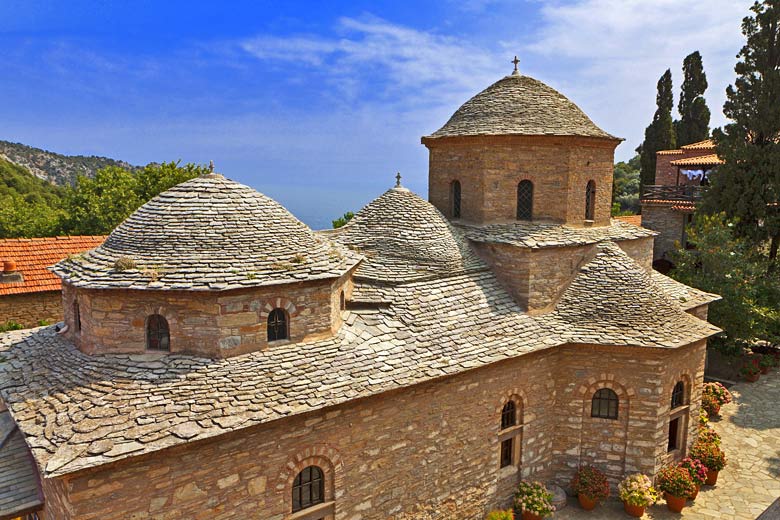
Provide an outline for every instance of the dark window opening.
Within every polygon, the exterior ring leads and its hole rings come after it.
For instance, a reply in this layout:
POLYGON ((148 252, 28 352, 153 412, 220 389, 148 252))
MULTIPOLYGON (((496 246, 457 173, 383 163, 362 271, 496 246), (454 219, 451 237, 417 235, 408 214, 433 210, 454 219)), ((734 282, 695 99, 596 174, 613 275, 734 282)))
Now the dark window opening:
POLYGON ((679 428, 681 419, 682 418, 678 417, 671 420, 669 426, 668 451, 679 449, 679 428))
POLYGON ((591 416, 599 418, 614 419, 618 419, 618 403, 619 403, 617 395, 613 390, 604 388, 597 391, 592 398, 592 403, 591 416))
POLYGON ((586 191, 585 210, 585 220, 595 220, 596 188, 595 181, 591 180, 587 183, 586 191))
POLYGON ((516 218, 519 220, 532 220, 533 212, 533 183, 528 180, 523 180, 518 184, 517 191, 517 213, 516 218))
POLYGON ((500 464, 500 468, 512 465, 512 460, 513 444, 514 438, 510 438, 501 442, 500 464))
POLYGON ((345 295, 344 291, 341 291, 340 296, 340 308, 342 311, 346 309, 346 304, 345 295))
POLYGON ((516 425, 516 406, 514 401, 509 400, 504 406, 502 410, 501 421, 501 430, 511 427, 516 425))
POLYGON ((671 404, 672 409, 682 406, 684 403, 684 384, 682 381, 678 381, 675 386, 672 393, 671 404))
POLYGON ((461 187, 460 182, 456 180, 452 182, 451 187, 451 202, 452 218, 461 218, 461 187))
POLYGON ((76 332, 81 332, 81 326, 80 311, 78 302, 74 300, 73 307, 73 317, 74 327, 76 332))
POLYGON ((267 331, 268 341, 274 341, 288 338, 288 330, 287 317, 285 311, 277 308, 269 313, 267 325, 267 331))
POLYGON ((170 350, 170 335, 168 323, 164 317, 158 314, 150 315, 147 321, 147 349, 151 350, 168 351, 170 350))
POLYGON ((292 512, 294 513, 324 502, 324 480, 322 470, 316 466, 310 466, 303 469, 296 477, 293 484, 292 493, 292 512))

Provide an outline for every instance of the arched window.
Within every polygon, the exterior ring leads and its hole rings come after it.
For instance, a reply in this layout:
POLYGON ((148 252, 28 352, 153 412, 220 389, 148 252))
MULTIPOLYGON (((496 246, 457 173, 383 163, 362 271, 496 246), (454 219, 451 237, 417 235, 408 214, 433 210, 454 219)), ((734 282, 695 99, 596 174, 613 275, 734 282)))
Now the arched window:
POLYGON ((81 326, 80 311, 78 301, 73 301, 73 320, 74 328, 75 332, 81 332, 81 326))
POLYGON ((586 191, 585 210, 585 220, 595 220, 596 191, 596 186, 595 181, 591 180, 587 183, 586 191))
POLYGON ((340 309, 345 311, 346 307, 345 292, 342 290, 340 293, 340 309))
POLYGON ((500 444, 500 469, 514 464, 516 457, 519 458, 519 449, 516 449, 516 443, 519 443, 519 437, 522 432, 518 427, 517 406, 514 400, 509 400, 504 404, 501 414, 500 432, 499 436, 500 444))
POLYGON ((147 349, 151 350, 166 351, 170 351, 170 335, 168 323, 164 317, 158 314, 155 314, 148 317, 146 330, 147 334, 147 349))
POLYGON ((618 419, 618 405, 619 403, 617 394, 612 390, 607 388, 603 388, 596 391, 592 398, 591 417, 611 419, 618 419))
POLYGON ((461 218, 461 186, 459 181, 456 180, 451 183, 451 208, 452 218, 461 218))
POLYGON ((533 183, 529 180, 523 180, 518 184, 517 191, 517 213, 516 218, 519 220, 532 220, 533 212, 533 183))
POLYGON ((288 329, 287 316, 284 310, 278 308, 273 310, 269 314, 267 324, 267 336, 269 342, 288 338, 288 329))
POLYGON ((683 381, 678 381, 675 386, 672 393, 671 402, 671 408, 674 409, 679 407, 683 405, 685 400, 684 397, 685 389, 683 381))
POLYGON ((324 480, 323 471, 318 466, 308 466, 301 471, 295 478, 292 490, 292 512, 294 513, 324 502, 324 480))
POLYGON ((516 422, 516 406, 513 400, 509 400, 504 406, 502 410, 501 423, 501 429, 503 430, 512 426, 515 426, 516 422))

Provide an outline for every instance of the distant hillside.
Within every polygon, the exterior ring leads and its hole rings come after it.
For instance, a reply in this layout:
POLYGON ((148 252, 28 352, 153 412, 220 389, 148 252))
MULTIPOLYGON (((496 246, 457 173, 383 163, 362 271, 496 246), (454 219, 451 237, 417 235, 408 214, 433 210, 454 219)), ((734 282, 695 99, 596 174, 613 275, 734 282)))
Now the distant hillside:
POLYGON ((116 166, 133 171, 141 169, 126 162, 98 156, 68 156, 32 147, 18 143, 14 143, 0 140, 0 159, 5 159, 14 164, 21 166, 37 177, 58 185, 73 185, 78 175, 83 175, 94 178, 96 171, 108 166, 116 166))

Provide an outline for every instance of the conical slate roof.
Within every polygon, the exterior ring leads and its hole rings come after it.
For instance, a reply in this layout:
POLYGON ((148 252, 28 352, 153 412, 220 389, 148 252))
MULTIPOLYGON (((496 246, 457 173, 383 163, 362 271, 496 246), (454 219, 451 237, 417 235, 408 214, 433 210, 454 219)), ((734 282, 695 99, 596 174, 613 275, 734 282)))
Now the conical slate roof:
POLYGON ((544 318, 561 337, 573 343, 670 347, 680 346, 704 339, 719 332, 718 328, 685 312, 680 304, 671 299, 644 268, 639 265, 610 240, 597 244, 595 256, 584 265, 561 297, 553 313, 544 318))
POLYGON ((598 128, 579 107, 559 92, 538 80, 517 73, 503 78, 475 96, 461 106, 443 127, 427 138, 462 136, 493 135, 538 135, 581 136, 614 139, 619 139, 598 128))
POLYGON ((449 224, 445 217, 431 204, 405 188, 395 186, 360 210, 350 222, 335 234, 336 240, 365 255, 365 259, 355 274, 359 277, 388 281, 412 280, 482 268, 486 267, 471 250, 461 232, 449 224))
POLYGON ((162 193, 145 204, 115 229, 101 246, 80 256, 68 258, 57 264, 52 270, 66 281, 78 287, 101 288, 220 290, 340 276, 359 261, 359 256, 318 236, 277 202, 249 187, 227 179, 217 174, 208 174, 182 183, 162 193))

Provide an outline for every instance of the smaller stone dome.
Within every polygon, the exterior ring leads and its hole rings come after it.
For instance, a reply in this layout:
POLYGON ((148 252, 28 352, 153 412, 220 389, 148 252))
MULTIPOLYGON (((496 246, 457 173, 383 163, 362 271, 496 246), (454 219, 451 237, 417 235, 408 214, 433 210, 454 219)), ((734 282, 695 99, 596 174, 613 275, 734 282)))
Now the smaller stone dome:
POLYGON ((208 174, 182 183, 160 194, 142 206, 115 229, 101 246, 87 253, 61 261, 52 270, 64 280, 77 287, 94 288, 167 289, 178 290, 219 290, 268 285, 340 276, 359 261, 359 256, 315 234, 277 202, 249 187, 227 179, 218 174, 208 174))
POLYGON ((334 234, 336 240, 361 253, 366 257, 356 273, 357 277, 388 281, 412 280, 461 272, 485 267, 468 245, 467 241, 460 231, 449 224, 445 217, 430 203, 403 187, 396 187, 389 190, 360 210, 350 222, 334 234))
POLYGON ((490 135, 515 135, 536 136, 543 135, 596 137, 614 140, 618 139, 596 126, 586 114, 575 104, 558 91, 536 79, 518 74, 514 74, 503 78, 470 99, 457 110, 443 127, 425 139, 446 137, 490 135))

